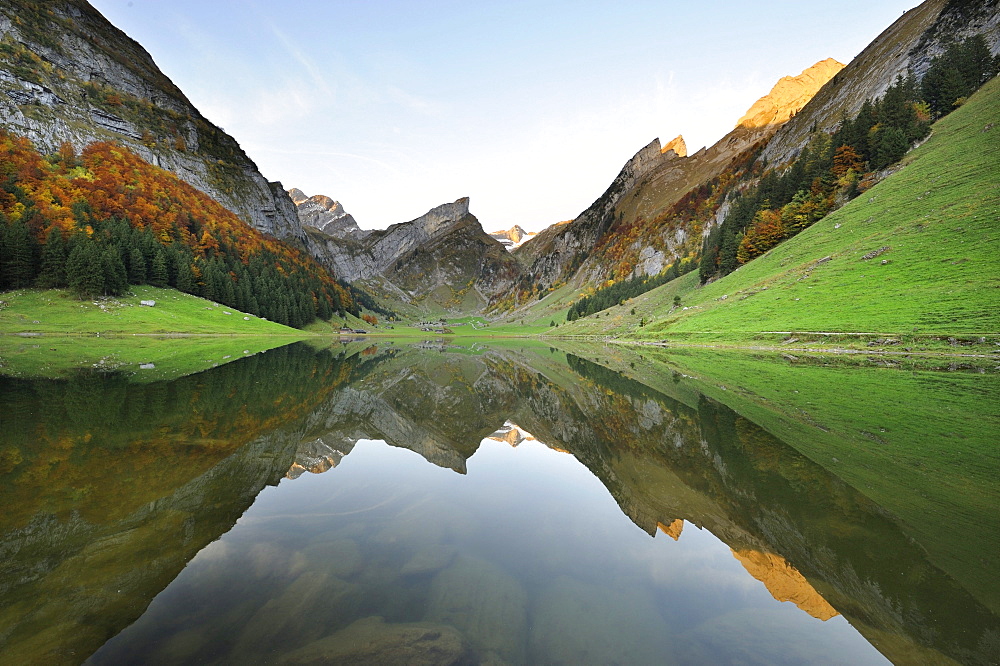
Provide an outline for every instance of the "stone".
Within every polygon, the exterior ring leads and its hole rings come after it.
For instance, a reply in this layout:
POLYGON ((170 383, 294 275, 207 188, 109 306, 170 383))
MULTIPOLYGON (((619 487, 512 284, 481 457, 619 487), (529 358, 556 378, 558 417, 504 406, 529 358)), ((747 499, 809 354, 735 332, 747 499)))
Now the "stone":
POLYGON ((382 617, 369 617, 357 621, 342 630, 297 649, 283 656, 277 663, 290 666, 322 665, 381 666, 399 665, 414 666, 445 666, 464 662, 468 652, 461 634, 452 627, 429 622, 399 623, 386 623, 382 617))
POLYGON ((638 587, 623 589, 590 583, 563 575, 559 577, 540 591, 538 600, 533 609, 529 653, 531 663, 588 664, 655 664, 668 662, 672 653, 669 628, 658 610, 651 594, 646 590, 638 587))
POLYGON ((335 540, 312 544, 304 549, 303 554, 312 567, 318 570, 325 571, 339 578, 349 578, 359 573, 364 567, 364 560, 358 544, 353 539, 344 538, 335 540))
POLYGON ((440 544, 431 544, 421 548, 400 568, 403 576, 421 575, 434 573, 449 565, 454 558, 457 550, 452 546, 440 544))
POLYGON ((279 595, 262 605, 245 624, 233 650, 235 661, 246 663, 283 645, 291 647, 314 641, 322 637, 337 620, 348 611, 361 596, 356 586, 337 579, 325 573, 316 573, 311 571, 302 574, 279 595))
POLYGON ((493 652, 511 663, 525 663, 525 651, 528 622, 528 594, 519 581, 499 567, 485 560, 468 556, 456 557, 453 564, 436 575, 432 582, 425 617, 427 621, 444 623, 453 626, 463 633, 471 647, 482 653, 493 652))
POLYGON ((844 68, 843 64, 830 57, 811 66, 795 77, 785 76, 776 83, 768 94, 758 99, 737 123, 737 127, 757 128, 785 123, 814 96, 819 89, 837 73, 844 68))

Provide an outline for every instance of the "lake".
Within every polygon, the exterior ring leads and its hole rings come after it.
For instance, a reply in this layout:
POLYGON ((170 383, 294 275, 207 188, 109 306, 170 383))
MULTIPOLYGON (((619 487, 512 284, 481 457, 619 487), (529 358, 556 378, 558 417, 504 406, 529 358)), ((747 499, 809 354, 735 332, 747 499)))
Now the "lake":
POLYGON ((15 664, 995 664, 1000 654, 1000 376, 994 360, 808 357, 551 342, 428 342, 298 343, 257 353, 241 348, 208 370, 168 380, 129 365, 73 370, 58 378, 0 377, 0 662, 15 664))

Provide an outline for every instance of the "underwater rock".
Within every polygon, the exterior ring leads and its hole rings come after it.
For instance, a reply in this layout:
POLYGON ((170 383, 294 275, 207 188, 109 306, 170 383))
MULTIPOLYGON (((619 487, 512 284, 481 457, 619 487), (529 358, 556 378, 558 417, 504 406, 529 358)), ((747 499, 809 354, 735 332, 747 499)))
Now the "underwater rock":
POLYGON ((512 576, 492 563, 477 558, 462 556, 455 559, 453 564, 436 575, 432 582, 425 620, 449 624, 459 629, 474 648, 482 652, 492 651, 508 661, 515 663, 524 663, 528 616, 527 593, 521 584, 512 576))
POLYGON ((531 663, 574 664, 662 664, 670 651, 669 628, 657 609, 652 595, 644 589, 614 590, 566 576, 561 576, 543 588, 533 609, 530 643, 531 663))
POLYGON ((317 569, 326 571, 339 578, 349 578, 359 572, 364 566, 364 561, 358 544, 352 539, 343 538, 335 540, 317 543, 311 545, 304 549, 303 553, 311 565, 317 569))
POLYGON ((388 624, 380 617, 369 617, 357 621, 340 631, 291 652, 279 660, 279 664, 291 666, 320 665, 382 666, 395 665, 420 666, 446 666, 463 662, 467 651, 461 635, 453 627, 427 622, 388 624))
POLYGON ((401 567, 401 575, 417 575, 434 573, 449 565, 454 558, 457 550, 452 546, 440 544, 432 544, 421 548, 401 567))

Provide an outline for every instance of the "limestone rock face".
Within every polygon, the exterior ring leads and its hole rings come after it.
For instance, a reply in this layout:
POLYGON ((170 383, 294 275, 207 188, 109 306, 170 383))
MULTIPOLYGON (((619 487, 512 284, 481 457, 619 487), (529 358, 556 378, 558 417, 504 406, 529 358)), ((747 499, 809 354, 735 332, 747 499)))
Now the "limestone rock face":
POLYGON ((692 190, 722 173, 735 159, 770 139, 842 65, 828 58, 795 77, 785 77, 775 85, 771 92, 756 102, 732 131, 711 147, 701 149, 690 155, 683 137, 678 136, 662 147, 656 139, 638 152, 625 166, 605 193, 589 208, 568 224, 555 225, 544 230, 517 250, 517 256, 527 265, 530 276, 544 288, 561 281, 576 280, 580 285, 600 283, 612 277, 615 263, 631 263, 633 276, 654 276, 679 258, 700 249, 701 235, 710 229, 710 222, 695 230, 685 225, 651 223, 692 190), (625 226, 647 228, 642 233, 619 233, 625 226))
POLYGON ((67 140, 78 150, 93 142, 108 141, 122 144, 152 164, 164 168, 225 206, 257 229, 282 239, 305 243, 306 236, 284 189, 266 180, 232 137, 206 119, 158 68, 148 53, 86 3, 54 3, 46 16, 25 0, 12 0, 0 6, 0 37, 19 45, 39 60, 30 67, 17 66, 18 56, 0 58, 0 125, 15 134, 29 138, 42 153, 54 152, 67 140))
POLYGON ((824 621, 840 614, 823 598, 800 572, 779 555, 772 553, 750 550, 734 550, 733 555, 753 577, 764 583, 770 593, 778 601, 790 601, 810 615, 824 621))
POLYGON ((768 94, 758 99, 737 123, 737 127, 757 128, 786 122, 812 98, 820 88, 837 73, 844 68, 843 64, 831 58, 827 58, 806 69, 797 76, 785 76, 778 81, 768 94))
POLYGON ((315 195, 308 198, 300 189, 293 188, 288 191, 289 196, 296 205, 298 216, 302 224, 317 230, 328 236, 335 238, 362 238, 370 232, 360 229, 354 217, 346 212, 340 202, 336 201, 325 195, 315 195))
POLYGON ((682 135, 678 135, 678 136, 663 146, 661 150, 662 153, 666 153, 672 151, 679 157, 687 157, 687 147, 682 135))
POLYGON ((995 2, 949 2, 945 0, 926 0, 907 12, 885 30, 826 85, 787 123, 780 129, 764 149, 762 156, 772 165, 782 165, 792 159, 806 142, 813 128, 831 132, 845 115, 855 116, 865 100, 881 96, 899 75, 914 74, 919 80, 926 71, 934 57, 941 55, 949 44, 976 34, 982 34, 992 53, 1000 52, 1000 15, 995 2))

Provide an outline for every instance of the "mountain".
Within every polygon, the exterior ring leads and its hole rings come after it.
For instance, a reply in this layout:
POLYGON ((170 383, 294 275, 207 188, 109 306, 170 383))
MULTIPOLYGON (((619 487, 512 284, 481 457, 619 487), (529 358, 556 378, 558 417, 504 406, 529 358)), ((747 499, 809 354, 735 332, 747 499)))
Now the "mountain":
POLYGON ((954 95, 939 110, 921 103, 922 80, 935 63, 950 62, 947 55, 967 37, 978 36, 978 58, 989 59, 1000 43, 1000 13, 997 0, 928 0, 892 24, 846 67, 828 58, 794 77, 786 77, 749 109, 732 132, 715 145, 687 157, 661 150, 655 140, 632 157, 603 196, 573 221, 549 228, 514 252, 527 270, 519 289, 490 304, 501 313, 530 304, 532 312, 547 320, 570 304, 582 290, 592 290, 608 283, 656 276, 659 282, 700 267, 702 281, 718 278, 773 247, 777 219, 783 215, 784 234, 791 235, 819 219, 883 179, 911 145, 923 137, 934 113, 950 110, 954 95), (884 96, 915 121, 904 132, 879 116, 844 123, 874 109, 879 99, 884 96), (835 151, 845 144, 856 146, 870 142, 863 154, 843 153, 839 166, 832 164, 835 151), (795 210, 787 207, 797 195, 795 210))
MULTIPOLYGON (((707 220, 676 224, 666 215, 685 195, 717 178, 763 144, 829 80, 844 66, 834 60, 827 59, 810 67, 797 76, 782 78, 767 95, 756 101, 732 131, 709 149, 704 148, 689 156, 683 137, 678 137, 662 148, 658 139, 652 141, 629 160, 604 194, 571 222, 547 228, 516 251, 537 290, 543 291, 575 277, 578 284, 586 284, 633 275, 655 275, 680 257, 698 250, 707 220)), ((524 301, 535 294, 520 294, 524 301)))
POLYGON ((517 224, 508 230, 503 230, 491 232, 487 234, 496 240, 509 250, 515 249, 531 238, 538 234, 535 232, 527 232, 517 224))
MULTIPOLYGON (((511 287, 520 274, 520 266, 500 243, 484 232, 478 220, 469 211, 469 198, 462 198, 452 203, 438 206, 419 218, 380 230, 335 236, 307 227, 312 244, 338 276, 350 281, 365 281, 379 292, 408 304, 465 312, 480 310, 494 297, 511 287)), ((314 206, 314 197, 298 204, 300 208, 314 206)))
POLYGON ((652 340, 697 341, 706 339, 753 340, 753 344, 798 345, 813 349, 834 348, 846 342, 903 351, 924 351, 935 348, 996 355, 1000 322, 996 291, 1000 283, 995 244, 1000 197, 996 187, 1000 174, 995 156, 1000 149, 1000 131, 995 127, 996 110, 1000 105, 1000 79, 994 78, 959 108, 933 125, 931 136, 896 167, 896 172, 821 220, 728 275, 701 286, 694 273, 605 311, 603 318, 589 317, 559 328, 559 334, 624 335, 652 340), (675 308, 674 295, 683 303, 675 308))
POLYGON ((296 205, 299 218, 303 225, 317 230, 328 236, 335 238, 361 238, 369 233, 360 228, 353 216, 346 212, 341 204, 324 195, 315 195, 308 198, 300 189, 292 188, 287 191, 291 199, 296 205))
POLYGON ((204 117, 158 67, 144 48, 110 23, 84 0, 64 0, 42 3, 25 0, 11 0, 0 4, 0 124, 13 134, 26 137, 43 153, 55 153, 65 141, 80 150, 92 142, 110 141, 125 146, 151 164, 162 167, 208 195, 260 231, 302 245, 307 239, 292 203, 279 183, 269 183, 234 139, 204 117))

